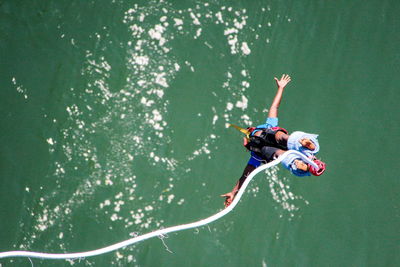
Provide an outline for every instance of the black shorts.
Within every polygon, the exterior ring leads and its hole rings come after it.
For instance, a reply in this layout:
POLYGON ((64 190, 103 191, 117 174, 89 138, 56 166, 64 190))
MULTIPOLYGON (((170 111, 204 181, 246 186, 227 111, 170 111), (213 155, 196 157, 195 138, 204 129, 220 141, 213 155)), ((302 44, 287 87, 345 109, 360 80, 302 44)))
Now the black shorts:
POLYGON ((265 146, 261 148, 261 154, 260 152, 262 159, 263 159, 267 161, 267 163, 273 161, 276 157, 276 152, 280 149, 273 147, 265 146))
POLYGON ((261 135, 259 137, 263 139, 268 146, 279 148, 285 150, 287 150, 287 141, 285 140, 276 140, 276 138, 275 136, 278 131, 283 131, 281 130, 273 130, 269 128, 262 131, 261 135))

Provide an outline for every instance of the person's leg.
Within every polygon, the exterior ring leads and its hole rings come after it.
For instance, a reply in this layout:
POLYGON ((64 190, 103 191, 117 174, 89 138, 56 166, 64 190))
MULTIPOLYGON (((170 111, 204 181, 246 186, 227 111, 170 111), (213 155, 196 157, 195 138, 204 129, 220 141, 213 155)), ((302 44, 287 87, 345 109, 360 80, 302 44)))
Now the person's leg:
POLYGON ((287 142, 289 138, 289 135, 282 131, 278 130, 277 132, 276 130, 275 136, 276 142, 280 144, 285 144, 283 145, 287 146, 287 142))
POLYGON ((285 134, 286 135, 283 131, 279 130, 277 130, 267 129, 262 132, 257 132, 255 136, 259 136, 267 142, 268 146, 276 147, 285 150, 287 150, 287 146, 288 134, 286 138, 285 134))
MULTIPOLYGON (((287 144, 288 138, 289 140, 289 135, 287 134, 282 131, 277 131, 275 134, 275 138, 277 142, 283 144, 287 144)), ((315 149, 315 144, 308 138, 303 138, 299 140, 299 143, 304 147, 308 149, 313 150, 315 149)))
MULTIPOLYGON (((268 162, 270 162, 278 157, 287 151, 273 147, 264 146, 261 150, 262 157, 268 162)), ((309 170, 309 165, 300 159, 295 159, 294 162, 298 170, 307 171, 309 170)))

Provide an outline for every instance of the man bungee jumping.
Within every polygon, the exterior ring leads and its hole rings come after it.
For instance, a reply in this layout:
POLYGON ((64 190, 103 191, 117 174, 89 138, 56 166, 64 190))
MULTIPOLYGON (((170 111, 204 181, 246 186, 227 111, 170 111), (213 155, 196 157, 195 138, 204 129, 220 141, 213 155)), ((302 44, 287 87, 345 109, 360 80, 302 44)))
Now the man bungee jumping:
POLYGON ((270 107, 266 123, 255 127, 251 127, 244 129, 232 124, 230 126, 234 127, 246 135, 244 139, 244 146, 251 152, 251 156, 244 170, 242 175, 231 192, 222 195, 225 199, 225 207, 229 206, 249 174, 259 166, 264 163, 270 162, 278 157, 288 150, 296 150, 304 154, 314 161, 320 167, 317 169, 306 163, 296 155, 290 155, 281 162, 283 166, 296 176, 308 176, 311 174, 318 176, 322 174, 325 170, 325 164, 314 156, 319 150, 319 144, 317 139, 318 135, 297 131, 289 135, 285 129, 278 126, 278 111, 283 93, 286 86, 291 80, 290 76, 283 74, 280 80, 275 77, 278 88, 277 92, 270 107))

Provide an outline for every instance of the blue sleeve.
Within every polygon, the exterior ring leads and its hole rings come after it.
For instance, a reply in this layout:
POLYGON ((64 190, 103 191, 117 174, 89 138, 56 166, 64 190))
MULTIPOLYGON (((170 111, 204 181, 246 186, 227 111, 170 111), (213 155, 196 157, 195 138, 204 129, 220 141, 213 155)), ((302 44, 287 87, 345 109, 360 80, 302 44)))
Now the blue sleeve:
POLYGON ((248 162, 248 164, 253 166, 257 168, 258 167, 262 164, 262 159, 259 157, 253 152, 251 152, 251 156, 248 162))
POLYGON ((267 128, 277 127, 278 125, 278 118, 276 117, 268 117, 265 124, 263 124, 256 127, 259 128, 265 128, 269 129, 267 128))
POLYGON ((266 121, 266 124, 270 126, 269 128, 273 127, 277 127, 278 125, 278 118, 276 117, 268 117, 266 121))

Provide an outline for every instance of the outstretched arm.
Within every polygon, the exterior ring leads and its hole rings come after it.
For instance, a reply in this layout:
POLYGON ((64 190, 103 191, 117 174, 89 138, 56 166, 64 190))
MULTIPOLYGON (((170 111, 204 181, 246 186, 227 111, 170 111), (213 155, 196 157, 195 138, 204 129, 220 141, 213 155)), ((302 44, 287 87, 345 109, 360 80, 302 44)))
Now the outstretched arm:
POLYGON ((235 197, 237 193, 246 179, 250 173, 256 169, 257 168, 249 164, 247 164, 244 170, 242 175, 238 181, 237 182, 235 186, 232 190, 232 191, 223 195, 220 196, 225 197, 225 201, 224 203, 225 207, 227 207, 231 204, 235 197))
POLYGON ((291 80, 290 76, 285 74, 284 73, 279 81, 276 77, 274 78, 277 84, 278 88, 277 92, 271 105, 269 110, 268 117, 273 118, 277 118, 278 116, 278 111, 280 104, 283 92, 285 87, 291 80))

